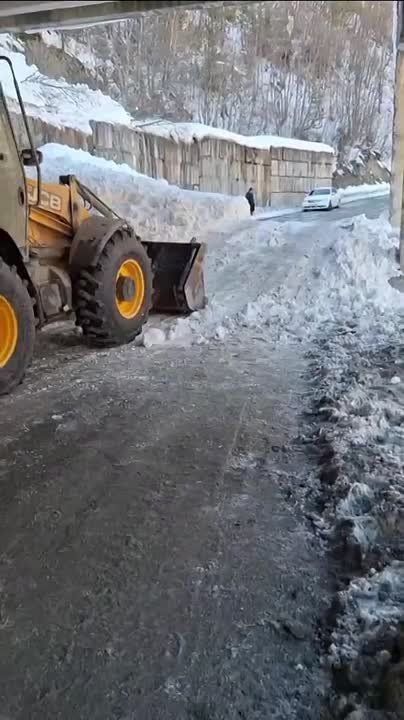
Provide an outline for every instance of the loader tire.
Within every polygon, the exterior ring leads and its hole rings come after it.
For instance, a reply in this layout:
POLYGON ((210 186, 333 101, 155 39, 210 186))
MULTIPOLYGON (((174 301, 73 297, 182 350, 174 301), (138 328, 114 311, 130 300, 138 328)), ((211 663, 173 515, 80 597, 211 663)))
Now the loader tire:
POLYGON ((15 267, 10 267, 0 257, 0 395, 8 394, 21 382, 32 359, 35 341, 35 321, 32 300, 15 267))
POLYGON ((82 327, 84 336, 93 344, 100 346, 111 346, 129 343, 139 334, 148 317, 152 302, 152 275, 151 262, 143 246, 137 238, 124 230, 120 230, 113 235, 104 249, 96 266, 91 268, 82 269, 74 284, 74 304, 76 315, 76 324, 82 327))

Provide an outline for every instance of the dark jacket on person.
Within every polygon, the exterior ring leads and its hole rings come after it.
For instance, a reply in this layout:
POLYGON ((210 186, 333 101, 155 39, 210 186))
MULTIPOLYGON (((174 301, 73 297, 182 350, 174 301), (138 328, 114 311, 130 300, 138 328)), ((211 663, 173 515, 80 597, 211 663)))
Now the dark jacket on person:
POLYGON ((245 196, 249 204, 251 214, 253 214, 255 210, 255 201, 254 194, 252 188, 250 188, 246 194, 245 196))

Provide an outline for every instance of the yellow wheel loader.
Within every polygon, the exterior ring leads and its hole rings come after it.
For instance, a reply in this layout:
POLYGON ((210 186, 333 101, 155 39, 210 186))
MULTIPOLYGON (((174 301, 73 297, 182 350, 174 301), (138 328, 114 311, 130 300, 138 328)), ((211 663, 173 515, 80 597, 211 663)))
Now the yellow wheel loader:
POLYGON ((35 149, 21 96, 11 62, 7 57, 0 56, 0 60, 9 65, 28 138, 28 148, 19 150, 3 93, 0 85, 0 395, 10 392, 21 381, 32 358, 36 331, 51 322, 75 316, 85 338, 98 345, 107 346, 128 343, 139 334, 151 310, 162 312, 189 313, 205 305, 203 270, 205 246, 194 239, 188 243, 172 243, 141 240, 129 224, 72 175, 61 176, 59 184, 42 184, 40 172, 41 153, 35 149), (27 179, 23 165, 36 167, 36 180, 27 179))

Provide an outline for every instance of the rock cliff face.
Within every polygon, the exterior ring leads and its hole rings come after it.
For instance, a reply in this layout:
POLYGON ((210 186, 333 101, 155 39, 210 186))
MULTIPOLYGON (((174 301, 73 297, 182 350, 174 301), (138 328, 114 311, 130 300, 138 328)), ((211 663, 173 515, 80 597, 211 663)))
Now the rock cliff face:
POLYGON ((355 147, 351 149, 345 160, 340 159, 335 172, 333 181, 335 186, 341 188, 354 185, 369 184, 380 182, 390 182, 391 173, 385 162, 382 159, 380 154, 376 151, 366 148, 355 147))

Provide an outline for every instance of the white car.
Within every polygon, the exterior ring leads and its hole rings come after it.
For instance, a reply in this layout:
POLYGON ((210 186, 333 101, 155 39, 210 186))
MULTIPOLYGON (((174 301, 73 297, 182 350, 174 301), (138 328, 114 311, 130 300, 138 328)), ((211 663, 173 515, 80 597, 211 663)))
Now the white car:
POLYGON ((303 211, 323 209, 328 210, 339 207, 341 198, 339 191, 334 188, 326 187, 322 187, 320 188, 315 188, 308 193, 304 199, 302 207, 303 211))

